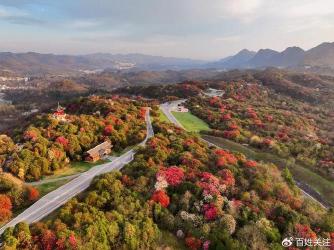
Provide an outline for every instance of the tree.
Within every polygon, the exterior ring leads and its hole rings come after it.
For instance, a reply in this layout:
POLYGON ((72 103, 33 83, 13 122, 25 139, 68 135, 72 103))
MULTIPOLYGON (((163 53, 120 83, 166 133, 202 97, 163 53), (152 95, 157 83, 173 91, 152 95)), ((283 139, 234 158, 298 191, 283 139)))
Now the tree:
POLYGON ((268 249, 268 243, 267 243, 265 235, 263 234, 259 228, 254 225, 246 225, 237 232, 237 237, 239 241, 244 243, 247 245, 247 249, 254 250, 264 250, 268 249))
POLYGON ((39 197, 39 192, 35 187, 29 186, 27 189, 28 196, 28 200, 31 202, 32 202, 36 201, 39 197))
POLYGON ((334 232, 334 210, 332 207, 328 212, 328 213, 323 216, 323 220, 322 227, 328 232, 334 232))
POLYGON ((17 224, 16 225, 13 232, 15 236, 18 240, 18 248, 21 249, 31 249, 31 234, 30 229, 28 224, 23 222, 21 222, 17 224))
POLYGON ((11 200, 7 195, 1 194, 0 194, 0 221, 1 223, 4 222, 9 219, 12 215, 12 204, 11 200))
POLYGON ((134 225, 128 222, 126 222, 124 228, 124 234, 125 242, 127 247, 125 248, 133 250, 138 249, 139 241, 140 239, 137 238, 137 227, 134 225))
POLYGON ((175 166, 173 166, 166 169, 167 170, 162 170, 158 172, 157 177, 159 177, 160 176, 165 178, 169 185, 174 186, 179 185, 182 181, 184 177, 184 173, 182 169, 175 166))
POLYGON ((0 223, 2 223, 6 221, 11 218, 12 214, 11 210, 6 209, 2 208, 0 208, 0 223))
POLYGON ((76 249, 78 247, 78 243, 76 238, 74 234, 72 232, 68 239, 69 244, 71 248, 72 249, 76 249))
POLYGON ((188 248, 192 250, 196 250, 200 249, 202 244, 201 240, 194 237, 187 237, 185 240, 185 242, 188 248))
POLYGON ((70 141, 63 136, 61 136, 57 138, 56 141, 58 143, 64 146, 65 147, 67 147, 69 142, 70 141))
POLYGON ((164 207, 168 207, 169 203, 170 203, 170 199, 168 195, 164 192, 166 191, 160 190, 158 190, 154 192, 151 198, 151 200, 152 200, 158 203, 162 206, 164 207))
POLYGON ((235 179, 233 174, 231 170, 227 169, 222 169, 224 170, 219 171, 220 176, 221 174, 222 179, 222 183, 226 185, 227 186, 234 186, 235 184, 235 179))
POLYGON ((108 136, 111 135, 114 130, 113 126, 111 125, 107 125, 104 129, 104 134, 108 136))
MULTIPOLYGON (((11 153, 14 149, 15 145, 11 138, 5 135, 0 135, 0 155, 4 155, 8 153, 11 153)), ((1 160, 0 162, 0 167, 1 165, 1 160)))
POLYGON ((257 166, 257 162, 256 161, 248 160, 244 163, 244 166, 249 168, 253 168, 257 166))
POLYGON ((217 209, 214 204, 205 204, 203 207, 204 211, 204 215, 205 219, 209 221, 211 220, 215 220, 217 216, 217 209))
POLYGON ((48 229, 42 232, 41 239, 40 239, 42 246, 44 250, 53 250, 56 244, 56 236, 54 232, 48 229))
POLYGON ((295 181, 293 179, 292 175, 290 171, 286 166, 282 172, 282 175, 283 177, 290 187, 294 186, 295 185, 295 181))
POLYGON ((7 195, 1 194, 0 194, 0 209, 11 210, 12 210, 12 204, 11 200, 7 195))
POLYGON ((228 234, 233 234, 235 232, 236 226, 236 222, 233 216, 229 214, 225 214, 220 218, 220 222, 223 228, 228 232, 230 233, 228 234))
POLYGON ((18 240, 13 234, 14 228, 10 227, 11 228, 7 228, 1 236, 1 240, 3 241, 3 248, 6 249, 17 249, 18 240))

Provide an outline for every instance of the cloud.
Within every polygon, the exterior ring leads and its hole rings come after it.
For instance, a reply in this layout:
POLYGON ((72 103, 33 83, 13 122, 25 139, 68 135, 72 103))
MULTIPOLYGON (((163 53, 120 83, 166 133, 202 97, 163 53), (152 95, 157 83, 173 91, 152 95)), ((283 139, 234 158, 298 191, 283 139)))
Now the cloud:
POLYGON ((0 33, 1 49, 11 48, 16 44, 20 44, 24 50, 31 50, 29 46, 38 42, 37 50, 45 42, 44 48, 50 47, 50 53, 52 50, 63 51, 88 52, 92 50, 98 51, 139 52, 178 56, 219 58, 233 53, 244 48, 256 50, 262 47, 278 49, 293 45, 308 46, 312 41, 327 40, 334 40, 334 33, 330 31, 334 23, 334 0, 194 0, 59 0, 54 1, 42 0, 0 0, 0 26, 10 32, 5 35, 0 33), (48 40, 54 40, 52 47, 48 40))
POLYGON ((20 9, 13 7, 0 6, 0 21, 5 21, 13 24, 28 25, 34 25, 38 24, 38 25, 46 23, 43 21, 30 15, 26 12, 20 9))
POLYGON ((228 0, 226 1, 222 1, 223 9, 223 17, 226 18, 231 18, 236 19, 242 21, 249 21, 254 19, 257 17, 256 12, 263 6, 264 2, 263 0, 228 0))
POLYGON ((22 16, 27 14, 19 9, 10 7, 1 6, 0 4, 0 18, 5 18, 9 17, 22 16))
POLYGON ((67 26, 74 29, 90 29, 95 28, 103 24, 102 23, 102 22, 95 20, 87 20, 84 19, 80 20, 74 20, 67 23, 67 26))
POLYGON ((296 4, 287 9, 286 10, 286 15, 295 18, 317 17, 324 17, 334 13, 334 4, 332 0, 319 0, 315 1, 305 1, 303 4, 299 5, 296 4))
POLYGON ((217 37, 213 39, 216 42, 235 42, 240 41, 241 37, 242 36, 236 35, 232 36, 218 37, 217 37))

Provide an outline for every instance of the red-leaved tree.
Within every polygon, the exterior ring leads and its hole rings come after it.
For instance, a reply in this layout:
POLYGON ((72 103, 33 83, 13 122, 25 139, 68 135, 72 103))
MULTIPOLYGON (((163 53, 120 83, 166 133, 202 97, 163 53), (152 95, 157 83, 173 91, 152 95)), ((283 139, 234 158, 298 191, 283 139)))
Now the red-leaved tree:
POLYGON ((28 187, 28 200, 32 202, 36 201, 37 200, 38 200, 40 193, 39 195, 39 191, 36 188, 32 187, 28 187))
POLYGON ((42 232, 41 239, 41 244, 43 249, 46 250, 53 250, 56 245, 56 236, 54 232, 50 230, 45 230, 42 232))
POLYGON ((11 210, 12 208, 12 204, 11 200, 7 195, 1 194, 0 195, 0 209, 2 209, 11 210))
POLYGON ((0 208, 0 223, 2 223, 6 221, 11 218, 12 214, 11 210, 6 209, 2 208, 0 208))
POLYGON ((154 192, 151 198, 151 200, 152 200, 160 204, 162 205, 160 206, 166 207, 168 206, 170 202, 170 198, 169 197, 165 192, 166 191, 160 190, 158 190, 154 192))
POLYGON ((56 140, 56 142, 64 146, 65 147, 67 147, 69 143, 69 140, 62 136, 59 136, 56 140))
POLYGON ((184 172, 182 169, 175 166, 173 166, 166 169, 167 170, 162 170, 158 172, 157 176, 163 176, 168 183, 169 185, 174 186, 179 185, 183 180, 184 176, 184 172))

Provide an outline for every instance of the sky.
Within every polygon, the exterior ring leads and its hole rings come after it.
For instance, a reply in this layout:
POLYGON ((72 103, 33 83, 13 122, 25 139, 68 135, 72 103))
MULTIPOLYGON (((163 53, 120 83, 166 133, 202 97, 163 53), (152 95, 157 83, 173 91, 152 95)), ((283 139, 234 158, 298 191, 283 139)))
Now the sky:
POLYGON ((255 51, 262 48, 269 48, 281 51, 290 46, 299 46, 307 50, 321 43, 334 41, 334 0, 328 0, 47 0, 0 0, 0 51, 23 52, 32 51, 44 53, 67 54, 86 54, 99 52, 114 53, 138 53, 209 60, 219 59, 236 53, 242 49, 247 48, 255 51))

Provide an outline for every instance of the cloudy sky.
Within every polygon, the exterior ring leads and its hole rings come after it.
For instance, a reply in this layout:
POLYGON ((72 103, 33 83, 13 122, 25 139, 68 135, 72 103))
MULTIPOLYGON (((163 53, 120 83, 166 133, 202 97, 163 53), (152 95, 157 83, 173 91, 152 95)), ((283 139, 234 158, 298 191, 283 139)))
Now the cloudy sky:
POLYGON ((334 41, 334 0, 328 0, 47 0, 0 0, 0 51, 24 52, 28 51, 47 52, 61 54, 83 54, 97 52, 126 53, 143 53, 157 55, 206 59, 217 59, 235 53, 244 48, 255 50, 262 48, 269 48, 280 50, 295 45, 307 49, 326 41, 334 41))

